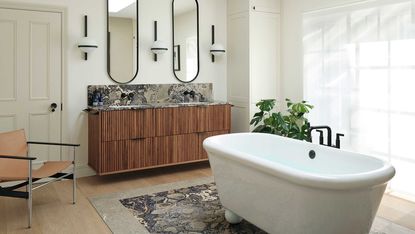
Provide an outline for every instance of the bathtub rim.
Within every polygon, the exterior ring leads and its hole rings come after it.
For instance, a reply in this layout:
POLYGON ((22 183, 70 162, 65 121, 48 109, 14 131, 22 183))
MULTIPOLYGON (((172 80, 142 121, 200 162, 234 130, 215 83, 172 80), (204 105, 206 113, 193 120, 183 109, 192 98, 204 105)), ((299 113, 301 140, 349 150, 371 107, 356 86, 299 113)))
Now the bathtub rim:
MULTIPOLYGON (((231 134, 227 134, 210 137, 203 141, 203 146, 207 153, 210 161, 213 154, 219 157, 224 157, 232 161, 240 162, 246 166, 254 168, 266 173, 292 182, 298 184, 316 188, 339 190, 359 189, 373 187, 386 183, 393 178, 396 172, 393 166, 388 162, 370 155, 363 154, 342 150, 342 151, 376 159, 384 165, 374 170, 360 173, 351 174, 335 175, 321 174, 306 172, 281 164, 269 161, 244 152, 228 148, 220 147, 222 145, 215 142, 216 139, 225 137, 229 137, 229 135, 265 135, 262 133, 235 133, 231 134)), ((286 141, 297 141, 297 140, 270 134, 265 134, 274 137, 281 138, 286 141)), ((328 147, 308 143, 317 150, 322 147, 328 147)), ((330 149, 334 151, 339 149, 330 149)))

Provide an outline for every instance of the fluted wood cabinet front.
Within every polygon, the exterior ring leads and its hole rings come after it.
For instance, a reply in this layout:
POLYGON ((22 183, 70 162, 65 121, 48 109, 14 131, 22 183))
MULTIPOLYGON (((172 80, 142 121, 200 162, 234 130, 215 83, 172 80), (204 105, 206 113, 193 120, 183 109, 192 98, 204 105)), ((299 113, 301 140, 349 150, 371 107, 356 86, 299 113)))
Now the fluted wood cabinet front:
POLYGON ((155 109, 156 132, 156 136, 163 136, 185 134, 190 133, 197 132, 198 120, 198 115, 199 107, 176 107, 178 108, 173 108, 155 109))
POLYGON ((207 161, 207 155, 202 146, 203 140, 211 136, 230 133, 230 105, 221 105, 148 109, 140 110, 124 110, 102 111, 95 115, 89 115, 88 123, 89 139, 89 165, 96 170, 99 175, 111 174, 158 167, 203 161, 207 161))
POLYGON ((112 111, 100 112, 102 124, 102 141, 108 141, 124 140, 144 138, 155 136, 155 122, 154 109, 145 109, 143 110, 136 110, 138 111, 128 110, 112 111))

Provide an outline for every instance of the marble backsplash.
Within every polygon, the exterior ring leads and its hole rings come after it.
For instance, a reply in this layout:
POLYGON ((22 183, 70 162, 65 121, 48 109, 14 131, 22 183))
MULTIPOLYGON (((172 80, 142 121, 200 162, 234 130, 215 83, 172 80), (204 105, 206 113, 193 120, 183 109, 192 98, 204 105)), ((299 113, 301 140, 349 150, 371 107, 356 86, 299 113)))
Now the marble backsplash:
POLYGON ((141 84, 133 85, 135 84, 121 85, 92 85, 88 86, 88 105, 91 106, 97 105, 98 100, 104 105, 136 105, 150 103, 174 103, 197 102, 212 102, 213 100, 212 83, 193 83, 191 84, 141 84))

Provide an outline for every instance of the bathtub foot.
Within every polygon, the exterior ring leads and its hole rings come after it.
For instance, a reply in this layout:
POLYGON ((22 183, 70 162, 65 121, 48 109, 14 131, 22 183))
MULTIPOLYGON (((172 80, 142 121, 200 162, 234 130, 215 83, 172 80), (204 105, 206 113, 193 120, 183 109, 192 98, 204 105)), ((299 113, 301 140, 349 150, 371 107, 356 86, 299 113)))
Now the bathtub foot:
POLYGON ((229 210, 226 209, 225 212, 225 219, 231 224, 237 224, 241 222, 244 219, 233 212, 229 210))

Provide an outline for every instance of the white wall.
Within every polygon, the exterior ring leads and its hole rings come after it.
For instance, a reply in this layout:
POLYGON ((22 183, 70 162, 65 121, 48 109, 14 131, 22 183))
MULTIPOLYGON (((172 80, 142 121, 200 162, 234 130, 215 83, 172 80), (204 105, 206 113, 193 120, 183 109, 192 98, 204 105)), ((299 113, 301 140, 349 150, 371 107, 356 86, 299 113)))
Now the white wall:
MULTIPOLYGON (((0 3, 9 2, 13 4, 48 5, 67 8, 66 25, 67 35, 65 39, 66 45, 65 49, 66 71, 64 94, 64 105, 63 140, 82 144, 77 153, 79 160, 80 174, 87 174, 87 115, 81 111, 87 106, 87 85, 108 84, 113 84, 106 74, 106 0, 20 0, 6 1, 0 0, 0 3), (88 61, 83 61, 83 55, 75 44, 83 35, 83 17, 86 13, 88 17, 88 34, 98 42, 99 48, 92 54, 88 55, 88 61)), ((157 19, 159 30, 158 35, 159 39, 166 41, 168 45, 172 45, 171 12, 171 0, 139 0, 140 49, 139 74, 137 79, 131 83, 137 84, 148 83, 177 83, 172 71, 172 48, 165 54, 159 57, 159 62, 153 62, 153 55, 150 50, 154 38, 153 21, 157 19)), ((226 45, 226 0, 198 0, 200 9, 200 60, 201 68, 199 76, 195 82, 201 83, 206 82, 212 82, 214 86, 214 97, 218 100, 226 100, 226 59, 220 59, 215 63, 211 63, 209 52, 211 41, 211 25, 216 24, 216 40, 226 45)))
POLYGON ((357 0, 283 0, 282 3, 282 57, 281 65, 282 69, 282 85, 281 83, 282 90, 280 90, 282 98, 290 98, 294 100, 299 101, 303 99, 303 76, 302 41, 302 16, 303 12, 311 11, 331 7, 357 2, 357 0))

